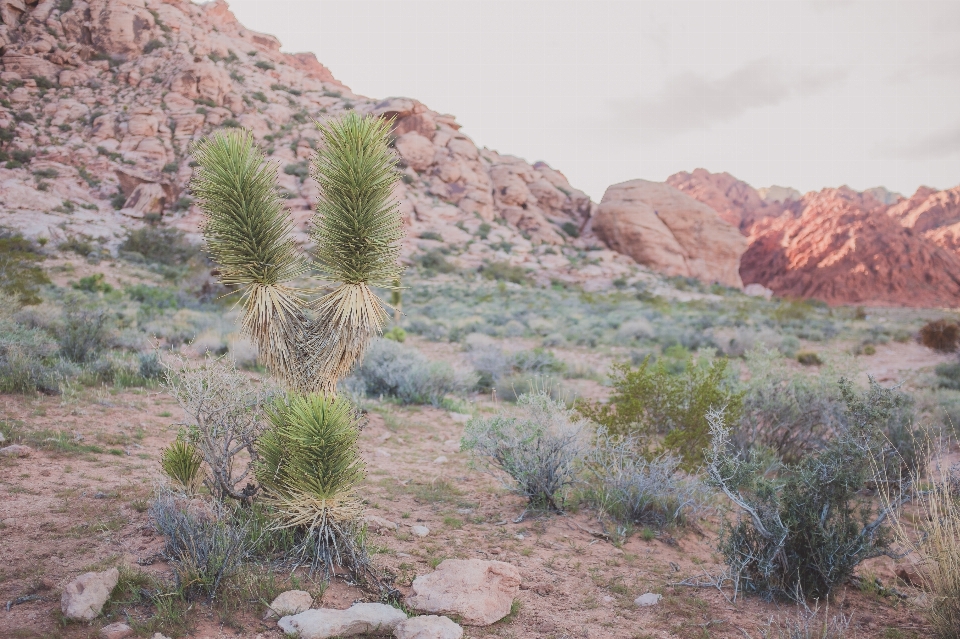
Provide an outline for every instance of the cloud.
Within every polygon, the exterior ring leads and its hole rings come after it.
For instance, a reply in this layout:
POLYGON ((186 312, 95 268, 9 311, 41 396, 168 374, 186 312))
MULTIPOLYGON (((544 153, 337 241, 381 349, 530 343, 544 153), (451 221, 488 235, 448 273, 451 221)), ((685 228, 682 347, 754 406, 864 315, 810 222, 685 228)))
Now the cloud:
POLYGON ((801 71, 796 77, 789 78, 780 64, 765 59, 750 62, 722 77, 713 79, 689 72, 668 79, 656 94, 614 104, 614 110, 618 116, 638 121, 643 137, 653 140, 666 138, 697 130, 707 129, 716 124, 733 120, 753 109, 774 106, 796 95, 808 95, 821 92, 846 77, 847 72, 836 68, 801 71))
POLYGON ((890 151, 897 155, 901 154, 916 158, 940 158, 954 155, 960 152, 960 124, 952 128, 937 132, 907 143, 885 145, 885 150, 890 151))

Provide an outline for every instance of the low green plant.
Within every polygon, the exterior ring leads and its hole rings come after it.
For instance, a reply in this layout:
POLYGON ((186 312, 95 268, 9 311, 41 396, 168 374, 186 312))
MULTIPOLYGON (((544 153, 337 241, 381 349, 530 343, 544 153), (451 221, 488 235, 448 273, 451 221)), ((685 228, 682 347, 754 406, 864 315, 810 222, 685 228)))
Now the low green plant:
POLYGON ((703 463, 703 450, 710 444, 710 427, 706 416, 711 409, 724 409, 731 422, 739 420, 743 403, 743 392, 734 389, 727 372, 727 359, 687 359, 681 373, 671 373, 664 358, 653 364, 648 356, 636 370, 626 363, 615 363, 611 374, 613 390, 607 403, 583 401, 577 403, 577 410, 585 417, 606 428, 610 434, 636 438, 643 443, 643 451, 657 455, 667 451, 680 457, 682 468, 691 470, 703 463), (658 445, 651 445, 656 437, 660 438, 658 445))
POLYGON ((819 366, 823 364, 821 357, 816 352, 810 351, 799 351, 796 356, 796 360, 801 364, 805 366, 819 366))
POLYGON ((177 483, 188 494, 195 494, 204 480, 201 472, 203 457, 195 447, 187 442, 178 439, 162 450, 160 461, 161 468, 166 475, 177 483))
POLYGON ((140 228, 129 231, 126 237, 119 247, 121 252, 138 254, 148 261, 170 266, 181 265, 191 260, 199 257, 200 253, 198 248, 187 241, 182 231, 173 228, 157 226, 145 226, 140 228))
POLYGON ((0 292, 13 296, 22 304, 31 305, 40 303, 39 291, 41 287, 51 282, 38 263, 44 260, 44 255, 34 243, 24 238, 21 234, 0 228, 0 292))
POLYGON ((485 278, 494 280, 503 281, 519 284, 529 284, 531 279, 528 271, 522 267, 504 262, 491 262, 483 266, 480 272, 485 278))
POLYGON ((89 276, 82 277, 78 282, 72 284, 72 287, 78 290, 95 293, 109 293, 114 289, 110 284, 105 282, 105 276, 101 273, 97 273, 89 276))

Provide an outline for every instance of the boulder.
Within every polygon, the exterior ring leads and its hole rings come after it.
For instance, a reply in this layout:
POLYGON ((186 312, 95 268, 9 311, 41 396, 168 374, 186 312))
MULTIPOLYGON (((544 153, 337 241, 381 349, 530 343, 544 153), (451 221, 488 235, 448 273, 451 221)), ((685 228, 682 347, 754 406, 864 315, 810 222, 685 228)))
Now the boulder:
POLYGON ((122 212, 132 217, 142 217, 148 214, 158 214, 162 213, 166 200, 166 195, 162 186, 156 183, 147 183, 145 182, 137 186, 125 202, 122 212))
POLYGON ((648 607, 656 605, 662 599, 662 595, 654 593, 645 593, 634 600, 634 604, 640 607, 648 607))
POLYGON ((134 630, 129 625, 119 622, 107 625, 100 629, 99 635, 100 639, 127 639, 135 634, 134 630))
POLYGON ((412 168, 417 171, 424 171, 433 163, 435 152, 435 148, 431 141, 414 131, 410 131, 398 137, 396 140, 395 146, 402 159, 412 168))
POLYGON ((345 610, 327 609, 311 609, 298 614, 281 618, 278 623, 281 630, 300 639, 324 639, 332 637, 341 637, 374 633, 387 634, 406 618, 405 614, 396 608, 381 603, 358 603, 345 610))
POLYGON ((364 517, 364 521, 368 529, 378 533, 386 531, 398 530, 398 524, 385 518, 374 515, 368 515, 364 517))
POLYGON ((295 615, 310 609, 313 603, 313 596, 308 592, 300 590, 291 590, 284 592, 277 596, 269 606, 269 609, 264 618, 281 617, 295 615))
POLYGON ((460 639, 464 633, 462 627, 445 616, 428 615, 413 617, 400 622, 394 630, 394 636, 398 639, 460 639))
POLYGON ((411 533, 418 537, 426 537, 430 534, 430 530, 428 527, 420 525, 415 525, 411 527, 411 533))
POLYGON ((740 258, 747 247, 747 240, 730 224, 722 219, 716 211, 669 185, 645 180, 633 180, 608 187, 592 221, 593 232, 612 249, 629 256, 639 263, 670 276, 694 277, 706 282, 716 282, 736 288, 743 287, 739 272, 740 258))
POLYGON ((518 594, 521 580, 519 569, 505 562, 474 559, 468 560, 447 559, 440 563, 433 573, 417 577, 412 584, 413 594, 407 598, 407 603, 411 608, 427 612, 448 615, 458 615, 464 625, 483 626, 490 625, 509 614, 514 600, 518 594))
POLYGON ((78 577, 64 587, 61 598, 61 609, 64 616, 69 619, 82 620, 92 620, 101 614, 103 606, 108 599, 119 578, 119 572, 116 567, 102 572, 88 572, 78 577))

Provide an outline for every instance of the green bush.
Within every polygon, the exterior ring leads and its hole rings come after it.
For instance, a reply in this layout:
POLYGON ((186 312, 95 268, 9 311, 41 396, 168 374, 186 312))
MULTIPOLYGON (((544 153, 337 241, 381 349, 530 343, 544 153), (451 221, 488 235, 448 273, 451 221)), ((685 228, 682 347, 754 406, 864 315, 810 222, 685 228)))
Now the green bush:
POLYGON ((799 363, 805 366, 819 366, 823 364, 823 361, 817 353, 810 351, 802 351, 796 354, 796 358, 799 363))
POLYGON ((58 333, 60 354, 71 362, 84 363, 94 361, 106 345, 108 334, 108 325, 109 317, 106 309, 94 308, 85 308, 74 303, 67 306, 62 318, 58 333))
POLYGON ((429 273, 451 273, 457 270, 456 266, 448 262, 440 249, 433 249, 422 254, 415 258, 418 265, 429 273))
POLYGON ((57 346, 44 331, 23 326, 0 314, 0 392, 19 393, 33 393, 39 391, 51 394, 57 390, 57 376, 53 368, 48 363, 57 350, 57 346))
POLYGON ((106 277, 101 273, 98 273, 83 277, 77 282, 71 286, 78 290, 95 293, 103 292, 108 293, 113 290, 112 286, 104 281, 106 277))
POLYGON ((163 472, 189 494, 195 494, 203 481, 201 471, 203 458, 199 451, 191 444, 178 439, 162 450, 160 464, 163 472))
POLYGON ((516 416, 503 410, 491 418, 474 418, 466 426, 460 447, 483 462, 486 468, 498 474, 502 473, 511 478, 504 484, 514 492, 528 499, 531 506, 562 511, 566 490, 575 483, 586 452, 586 422, 575 413, 543 391, 523 395, 518 398, 516 416))
POLYGON ((494 280, 511 282, 517 284, 527 284, 531 281, 528 271, 520 266, 512 265, 505 262, 494 262, 482 266, 480 271, 485 278, 494 280))
POLYGON ((824 447, 791 464, 784 464, 775 478, 768 477, 757 460, 748 460, 736 451, 720 410, 710 413, 712 444, 708 454, 707 470, 710 483, 723 492, 741 514, 735 522, 726 522, 718 546, 739 589, 772 597, 801 597, 824 598, 847 579, 860 562, 889 552, 890 539, 884 523, 888 513, 864 490, 883 470, 885 457, 892 452, 881 430, 902 408, 903 396, 872 382, 867 392, 856 394, 848 382, 842 379, 838 387, 845 406, 845 426, 824 447))
POLYGON ((648 356, 636 370, 626 363, 615 364, 611 375, 614 389, 607 403, 582 401, 577 404, 581 414, 606 428, 613 435, 631 436, 645 442, 645 450, 668 451, 682 458, 682 468, 692 470, 703 462, 703 450, 710 444, 710 430, 706 414, 712 409, 724 409, 732 422, 739 420, 743 401, 743 391, 735 391, 727 371, 728 363, 726 359, 688 359, 682 372, 671 374, 666 361, 662 359, 653 365, 648 356), (652 446, 654 438, 660 438, 659 445, 652 446))
POLYGON ((198 248, 187 241, 182 231, 172 228, 152 226, 146 226, 141 228, 130 231, 119 247, 121 252, 138 254, 148 261, 169 266, 182 265, 199 256, 200 252, 198 248))
POLYGON ((38 304, 40 299, 38 294, 40 287, 50 283, 49 279, 38 263, 45 258, 36 245, 19 234, 0 228, 0 292, 13 296, 22 304, 38 304))
POLYGON ((379 340, 371 345, 365 358, 352 377, 344 382, 347 388, 358 395, 393 397, 405 404, 430 404, 438 407, 448 394, 461 394, 473 385, 472 381, 458 374, 446 363, 430 361, 417 351, 392 340, 379 340))

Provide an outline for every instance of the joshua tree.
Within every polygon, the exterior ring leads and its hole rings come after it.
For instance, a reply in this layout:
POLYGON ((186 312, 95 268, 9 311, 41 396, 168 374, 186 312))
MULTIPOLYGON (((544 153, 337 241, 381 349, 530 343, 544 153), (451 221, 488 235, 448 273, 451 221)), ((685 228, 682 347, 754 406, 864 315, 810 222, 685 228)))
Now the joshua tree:
POLYGON ((353 489, 365 474, 356 443, 359 430, 354 410, 345 400, 336 398, 337 382, 360 361, 371 338, 381 331, 388 318, 384 305, 371 287, 395 289, 401 272, 397 259, 403 226, 391 191, 397 176, 394 156, 388 146, 389 124, 381 119, 353 114, 318 126, 322 140, 313 160, 313 174, 321 193, 312 224, 313 256, 303 253, 291 238, 291 222, 277 190, 275 168, 268 165, 247 131, 221 132, 199 144, 194 155, 199 166, 192 187, 205 214, 204 234, 208 251, 219 266, 221 283, 237 288, 243 307, 242 330, 256 343, 261 360, 286 388, 287 394, 269 410, 270 425, 258 441, 256 472, 265 499, 277 509, 278 527, 297 529, 301 541, 295 555, 315 569, 322 566, 329 577, 336 564, 349 568, 356 577, 377 579, 358 540, 361 508, 353 489), (321 284, 302 288, 295 281, 309 276, 321 284))

